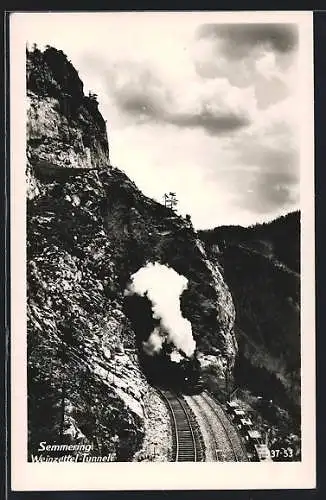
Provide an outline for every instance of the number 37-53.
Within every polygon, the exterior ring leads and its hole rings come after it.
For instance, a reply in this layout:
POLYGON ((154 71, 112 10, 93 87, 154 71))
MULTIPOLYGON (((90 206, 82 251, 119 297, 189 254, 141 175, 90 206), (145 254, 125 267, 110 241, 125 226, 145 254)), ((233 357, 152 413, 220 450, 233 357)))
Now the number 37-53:
POLYGON ((289 458, 293 457, 293 449, 291 448, 283 448, 279 449, 272 449, 270 450, 272 459, 273 458, 289 458))

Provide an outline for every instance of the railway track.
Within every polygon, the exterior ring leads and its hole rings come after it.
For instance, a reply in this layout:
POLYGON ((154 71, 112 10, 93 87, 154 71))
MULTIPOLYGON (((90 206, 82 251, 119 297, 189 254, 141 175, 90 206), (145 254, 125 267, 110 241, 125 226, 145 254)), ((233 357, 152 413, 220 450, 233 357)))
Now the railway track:
POLYGON ((187 396, 187 401, 190 406, 194 405, 194 409, 196 409, 200 416, 196 415, 198 416, 199 425, 201 420, 204 425, 203 434, 204 440, 206 431, 206 449, 207 461, 220 461, 220 457, 219 455, 220 449, 218 441, 216 434, 216 422, 211 420, 205 411, 203 411, 202 405, 200 399, 200 396, 187 396))
POLYGON ((204 401, 215 415, 219 423, 223 427, 224 433, 229 445, 229 451, 227 455, 229 460, 234 461, 248 461, 248 456, 245 448, 240 437, 232 424, 216 400, 211 398, 206 392, 202 392, 201 396, 204 401), (230 457, 230 450, 232 455, 230 457))
POLYGON ((168 390, 156 389, 168 407, 171 419, 173 431, 173 440, 172 461, 179 462, 196 462, 204 460, 204 451, 201 437, 199 429, 194 417, 189 407, 184 399, 168 390))

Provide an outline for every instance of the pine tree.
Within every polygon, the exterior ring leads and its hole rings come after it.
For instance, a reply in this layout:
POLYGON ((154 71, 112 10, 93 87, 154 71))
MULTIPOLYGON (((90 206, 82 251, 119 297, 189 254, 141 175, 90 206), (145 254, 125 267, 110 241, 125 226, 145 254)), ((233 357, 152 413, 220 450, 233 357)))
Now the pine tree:
POLYGON ((178 203, 178 201, 176 197, 176 193, 172 192, 168 192, 170 193, 165 193, 163 197, 165 207, 173 209, 175 209, 178 203))

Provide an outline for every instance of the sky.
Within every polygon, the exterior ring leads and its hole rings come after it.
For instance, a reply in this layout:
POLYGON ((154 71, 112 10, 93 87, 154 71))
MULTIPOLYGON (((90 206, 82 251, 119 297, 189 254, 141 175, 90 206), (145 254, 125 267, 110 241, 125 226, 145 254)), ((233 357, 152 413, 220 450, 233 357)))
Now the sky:
POLYGON ((175 192, 179 201, 178 210, 181 215, 190 214, 196 229, 209 228, 225 224, 251 225, 257 222, 267 221, 300 207, 298 122, 299 118, 298 71, 299 38, 297 24, 280 21, 274 22, 234 22, 230 15, 223 23, 219 15, 163 13, 98 13, 90 14, 28 13, 24 17, 26 38, 30 45, 35 41, 40 48, 48 44, 64 51, 78 71, 86 92, 91 91, 98 95, 99 108, 107 123, 111 163, 126 172, 145 194, 161 202, 165 192, 175 192))

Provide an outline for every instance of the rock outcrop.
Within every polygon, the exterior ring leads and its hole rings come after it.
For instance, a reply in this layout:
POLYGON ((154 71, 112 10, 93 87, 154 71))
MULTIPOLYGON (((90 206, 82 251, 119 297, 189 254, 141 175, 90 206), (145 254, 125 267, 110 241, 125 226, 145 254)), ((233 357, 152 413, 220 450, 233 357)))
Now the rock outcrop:
POLYGON ((26 75, 27 79, 27 135, 28 139, 27 148, 27 176, 30 187, 28 193, 30 197, 38 193, 41 185, 37 180, 45 178, 58 168, 63 169, 87 169, 98 168, 109 163, 109 153, 105 121, 99 111, 97 97, 94 93, 86 97, 83 92, 83 85, 76 71, 63 52, 50 47, 43 52, 37 49, 27 53, 26 75))
POLYGON ((144 433, 144 396, 148 389, 148 383, 139 366, 134 328, 124 312, 124 291, 132 274, 150 261, 168 265, 188 279, 188 288, 181 297, 182 314, 191 322, 199 358, 214 361, 221 369, 221 376, 232 369, 237 348, 233 327, 235 314, 232 299, 218 266, 211 263, 189 220, 145 196, 122 171, 110 165, 109 152, 105 123, 97 108, 96 96, 83 96, 83 85, 72 65, 61 51, 48 47, 43 53, 36 48, 27 52, 27 183, 28 371, 29 417, 29 454, 35 453, 40 441, 56 442, 59 438, 80 439, 91 444, 93 454, 109 455, 112 460, 130 461, 141 444, 144 433))

